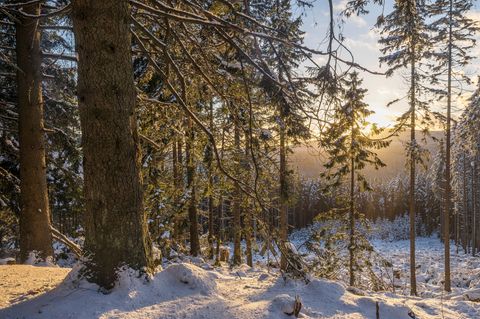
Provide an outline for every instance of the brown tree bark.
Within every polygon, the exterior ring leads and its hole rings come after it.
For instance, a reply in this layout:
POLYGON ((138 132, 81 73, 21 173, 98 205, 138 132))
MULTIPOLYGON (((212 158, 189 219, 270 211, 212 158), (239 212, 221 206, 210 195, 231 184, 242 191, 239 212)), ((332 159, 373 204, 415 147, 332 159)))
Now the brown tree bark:
MULTIPOLYGON (((210 156, 208 163, 208 236, 209 250, 208 255, 209 259, 213 259, 214 255, 214 203, 213 192, 214 184, 213 180, 214 176, 213 157, 214 156, 210 156)), ((214 129, 214 123, 213 118, 214 120, 213 107, 213 101, 210 101, 209 118, 209 128, 213 133, 214 129)))
MULTIPOLYGON (((411 72, 411 94, 410 98, 411 116, 411 125, 410 129, 411 137, 411 148, 412 146, 410 157, 410 182, 409 205, 410 238, 410 295, 417 295, 416 282, 416 272, 415 249, 415 240, 416 236, 415 229, 415 189, 416 167, 416 146, 417 148, 415 130, 416 126, 415 122, 416 110, 415 106, 416 102, 415 90, 416 86, 415 81, 416 77, 415 70, 416 67, 415 62, 415 52, 412 53, 411 72)), ((415 44, 412 44, 412 48, 415 48, 415 44)))
MULTIPOLYGON (((53 256, 52 241, 50 226, 50 214, 46 176, 46 168, 43 113, 44 109, 42 91, 41 49, 40 46, 41 36, 38 19, 23 16, 19 16, 16 25, 16 44, 17 64, 20 70, 17 71, 17 88, 19 116, 20 172, 21 205, 20 220, 20 261, 25 262, 31 252, 36 251, 39 257, 43 259, 53 256)), ((40 14, 40 3, 24 5, 22 9, 26 14, 35 15, 40 14)))
POLYGON ((187 178, 187 188, 190 197, 188 207, 189 224, 190 234, 190 254, 197 257, 200 253, 200 247, 198 227, 198 217, 197 210, 195 177, 196 169, 194 152, 195 134, 192 120, 188 117, 186 124, 187 124, 187 128, 185 148, 187 169, 186 168, 187 178))
POLYGON ((74 0, 72 16, 78 56, 78 97, 80 112, 84 158, 85 231, 86 235, 85 248, 89 258, 86 268, 89 279, 106 289, 112 288, 117 278, 116 271, 119 267, 126 265, 134 269, 148 271, 152 269, 151 242, 149 237, 143 204, 142 183, 140 167, 140 154, 135 113, 136 95, 134 82, 131 52, 130 21, 130 8, 127 0, 74 0))
MULTIPOLYGON (((241 244, 241 230, 242 232, 241 223, 241 192, 239 183, 236 181, 234 182, 233 205, 233 223, 234 243, 233 264, 238 265, 242 263, 241 244)), ((240 169, 241 154, 240 143, 240 126, 239 119, 235 117, 234 124, 234 154, 237 173, 240 169)))
MULTIPOLYGON (((287 203, 288 199, 287 186, 287 178, 286 149, 286 133, 285 122, 282 120, 279 128, 280 132, 280 172, 279 170, 280 187, 279 191, 280 195, 279 224, 280 244, 283 245, 287 242, 288 232, 288 218, 287 203)), ((283 252, 281 255, 280 265, 281 269, 285 271, 287 267, 287 257, 283 252)))
POLYGON ((450 220, 451 198, 451 119, 451 104, 452 72, 452 26, 453 4, 453 0, 450 0, 449 7, 449 26, 448 65, 447 106, 446 127, 446 140, 445 185, 444 229, 443 231, 444 243, 444 256, 445 260, 444 264, 445 270, 444 287, 445 291, 450 292, 451 288, 450 261, 450 220))
POLYGON ((355 153, 354 155, 355 139, 354 129, 355 123, 355 119, 353 116, 353 110, 352 112, 351 132, 350 159, 350 194, 349 217, 349 285, 354 287, 355 283, 355 275, 354 271, 355 255, 355 192, 355 153))

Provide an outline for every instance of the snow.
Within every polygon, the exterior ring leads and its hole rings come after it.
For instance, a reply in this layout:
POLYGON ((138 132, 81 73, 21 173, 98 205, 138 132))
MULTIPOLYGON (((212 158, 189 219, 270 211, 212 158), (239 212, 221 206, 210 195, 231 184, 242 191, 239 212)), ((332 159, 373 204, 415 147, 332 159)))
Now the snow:
POLYGON ((0 258, 0 265, 6 265, 11 263, 15 263, 15 259, 11 257, 7 257, 9 258, 0 258))
MULTIPOLYGON (((423 297, 435 297, 440 298, 444 295, 443 288, 444 266, 444 246, 436 236, 430 237, 421 237, 416 239, 416 256, 418 293, 423 297)), ((465 294, 470 290, 480 288, 480 258, 465 254, 460 247, 458 254, 454 243, 451 243, 451 268, 452 296, 465 294)), ((400 275, 395 284, 397 293, 408 294, 410 278, 409 269, 409 240, 390 241, 374 240, 371 242, 377 251, 393 264, 393 269, 400 275)))
MULTIPOLYGON (((409 296, 409 241, 404 239, 405 221, 399 219, 391 223, 384 221, 373 226, 375 232, 370 239, 375 251, 391 263, 389 270, 394 285, 389 291, 375 292, 346 286, 346 278, 341 277, 342 281, 332 281, 308 276, 308 282, 284 278, 276 268, 267 267, 268 256, 254 255, 254 268, 244 265, 232 268, 225 264, 215 268, 212 261, 181 255, 169 261, 165 259, 163 265, 155 275, 145 277, 130 269, 121 269, 118 284, 109 294, 103 294, 98 286, 78 278, 79 264, 71 268, 50 267, 45 263, 38 264, 35 255, 31 256, 33 266, 21 265, 10 265, 0 266, 0 318, 46 318, 51 319, 62 318, 100 318, 104 319, 117 318, 194 318, 271 319, 292 318, 296 297, 302 304, 299 318, 322 318, 368 319, 375 318, 377 305, 381 319, 437 318, 454 319, 480 318, 480 258, 465 254, 451 244, 452 292, 447 294, 443 290, 443 245, 437 236, 416 238, 416 248, 418 297, 409 296)), ((305 253, 303 244, 315 226, 292 233, 289 244, 293 252, 305 253)), ((380 276, 386 276, 385 269, 372 269, 380 276)), ((0 260, 5 265, 8 260, 0 260)))
MULTIPOLYGON (((390 293, 352 293, 340 282, 311 278, 309 283, 282 278, 276 271, 259 266, 252 268, 245 265, 231 269, 225 266, 210 270, 206 270, 192 263, 180 263, 171 265, 151 277, 143 278, 133 271, 125 268, 119 275, 119 282, 112 292, 106 295, 101 293, 96 285, 75 279, 79 269, 74 268, 63 282, 54 289, 35 298, 21 303, 15 303, 22 299, 10 300, 12 306, 0 310, 0 318, 76 318, 80 319, 95 318, 196 318, 237 318, 241 319, 260 318, 272 319, 292 318, 285 314, 293 312, 294 299, 297 295, 303 305, 300 314, 301 318, 328 318, 365 319, 375 318, 376 305, 378 301, 380 318, 397 319, 410 319, 408 313, 412 312, 419 318, 426 319, 441 318, 478 318, 480 314, 478 304, 460 298, 425 298, 404 296, 390 293)), ((65 275, 66 268, 57 268, 22 266, 38 269, 37 280, 44 280, 56 272, 65 275)), ((15 276, 25 277, 24 272, 8 272, 8 277, 11 282, 15 276)), ((1 266, 0 273, 7 270, 9 266, 1 266)))

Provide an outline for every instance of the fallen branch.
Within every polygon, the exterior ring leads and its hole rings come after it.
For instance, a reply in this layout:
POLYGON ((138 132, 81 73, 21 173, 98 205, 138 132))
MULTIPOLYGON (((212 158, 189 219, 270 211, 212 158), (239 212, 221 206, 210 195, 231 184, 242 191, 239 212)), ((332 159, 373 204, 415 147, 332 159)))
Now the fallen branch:
POLYGON ((53 226, 49 227, 51 228, 53 238, 61 242, 67 246, 74 253, 79 257, 82 257, 83 253, 81 247, 76 244, 55 228, 53 226))

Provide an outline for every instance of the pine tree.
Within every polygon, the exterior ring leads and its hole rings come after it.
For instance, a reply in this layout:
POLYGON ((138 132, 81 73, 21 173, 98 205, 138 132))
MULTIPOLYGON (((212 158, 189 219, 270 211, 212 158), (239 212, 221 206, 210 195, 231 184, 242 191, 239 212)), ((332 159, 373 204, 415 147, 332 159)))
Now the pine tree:
POLYGON ((365 177, 360 171, 368 165, 373 165, 376 170, 385 165, 371 149, 377 149, 388 146, 389 141, 369 138, 364 132, 369 124, 365 119, 374 112, 368 110, 368 105, 363 101, 367 90, 360 87, 362 82, 357 72, 351 72, 343 82, 344 89, 343 98, 343 103, 335 108, 332 118, 333 124, 326 130, 324 144, 330 158, 324 166, 329 170, 325 175, 330 187, 340 187, 348 175, 349 179, 349 199, 348 218, 349 242, 348 246, 349 254, 349 285, 355 286, 355 274, 357 270, 356 259, 356 253, 358 245, 355 227, 359 214, 355 204, 357 186, 355 182, 359 183, 358 188, 362 191, 371 189, 365 177))
MULTIPOLYGON (((474 34, 479 30, 479 24, 465 15, 473 7, 473 1, 453 0, 436 0, 428 7, 429 13, 435 20, 429 25, 429 29, 436 35, 432 38, 437 47, 437 51, 432 54, 437 64, 433 66, 432 82, 438 85, 445 77, 444 75, 446 70, 446 83, 447 81, 446 93, 442 90, 435 90, 442 97, 447 97, 446 114, 445 179, 445 200, 443 221, 444 221, 443 235, 445 247, 445 276, 444 289, 451 292, 450 265, 450 224, 452 203, 451 202, 451 125, 452 93, 452 86, 453 74, 457 74, 456 69, 459 67, 464 67, 474 57, 469 55, 469 51, 475 44, 474 34)), ((455 79, 459 82, 469 82, 469 79, 460 73, 455 79)))
POLYGON ((417 294, 416 284, 415 263, 415 196, 416 164, 420 161, 419 146, 416 140, 417 119, 419 111, 424 111, 421 118, 421 122, 428 122, 430 118, 428 112, 427 105, 419 100, 418 96, 421 86, 422 75, 419 69, 419 64, 429 47, 429 41, 426 32, 424 5, 424 1, 410 0, 396 0, 392 11, 388 16, 378 18, 378 26, 382 27, 380 43, 382 45, 381 52, 385 55, 380 58, 380 63, 386 63, 388 67, 387 75, 391 75, 396 71, 405 68, 410 67, 409 110, 397 120, 401 126, 410 118, 410 143, 408 147, 408 152, 410 168, 410 189, 409 204, 410 226, 410 285, 412 296, 417 294))

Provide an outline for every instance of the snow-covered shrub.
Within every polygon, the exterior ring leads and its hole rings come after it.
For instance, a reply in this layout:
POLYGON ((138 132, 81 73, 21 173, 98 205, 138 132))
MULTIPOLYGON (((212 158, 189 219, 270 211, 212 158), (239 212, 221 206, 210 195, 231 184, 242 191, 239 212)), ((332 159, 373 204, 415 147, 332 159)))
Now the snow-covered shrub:
MULTIPOLYGON (((409 231, 410 224, 408 215, 401 216, 397 216, 393 221, 386 219, 377 219, 375 222, 371 223, 371 231, 369 234, 369 238, 372 239, 384 240, 389 241, 406 240, 410 239, 409 238, 410 229, 409 231)), ((416 224, 416 234, 419 236, 427 236, 426 231, 424 226, 421 222, 420 216, 417 216, 415 224, 416 224)))

